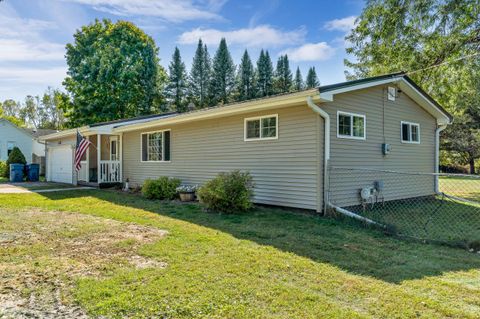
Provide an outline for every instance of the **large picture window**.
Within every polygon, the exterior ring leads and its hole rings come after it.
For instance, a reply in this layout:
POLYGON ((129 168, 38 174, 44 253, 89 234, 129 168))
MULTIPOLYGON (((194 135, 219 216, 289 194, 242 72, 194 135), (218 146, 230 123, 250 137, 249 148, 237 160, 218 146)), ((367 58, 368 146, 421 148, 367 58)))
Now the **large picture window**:
POLYGON ((401 141, 404 143, 410 143, 419 144, 420 142, 420 125, 421 124, 402 121, 401 124, 401 141))
POLYGON ((246 141, 255 140, 259 140, 278 139, 278 115, 276 114, 274 115, 270 115, 245 119, 245 127, 244 138, 246 141))
POLYGON ((141 160, 144 162, 153 162, 170 161, 170 131, 159 131, 146 133, 141 134, 142 145, 141 156, 141 160))
POLYGON ((366 139, 366 119, 365 115, 343 112, 339 111, 337 114, 337 135, 339 138, 366 139))

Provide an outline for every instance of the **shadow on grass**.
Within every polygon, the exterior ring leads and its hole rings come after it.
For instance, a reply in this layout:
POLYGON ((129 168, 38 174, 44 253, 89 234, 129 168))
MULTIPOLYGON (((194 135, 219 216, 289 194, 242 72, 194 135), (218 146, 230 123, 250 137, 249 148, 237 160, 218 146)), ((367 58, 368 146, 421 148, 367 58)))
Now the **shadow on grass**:
POLYGON ((249 213, 225 215, 204 212, 199 204, 181 204, 170 202, 149 201, 135 195, 129 195, 112 191, 78 191, 41 194, 50 199, 55 200, 89 196, 118 205, 141 209, 165 216, 207 227, 231 234, 237 238, 252 241, 262 245, 266 245, 322 263, 328 263, 349 272, 364 276, 369 276, 392 283, 399 283, 405 280, 418 279, 428 276, 434 276, 451 271, 459 271, 480 268, 480 256, 460 249, 411 242, 389 237, 380 232, 367 229, 339 221, 285 209, 276 208, 258 207, 249 213))

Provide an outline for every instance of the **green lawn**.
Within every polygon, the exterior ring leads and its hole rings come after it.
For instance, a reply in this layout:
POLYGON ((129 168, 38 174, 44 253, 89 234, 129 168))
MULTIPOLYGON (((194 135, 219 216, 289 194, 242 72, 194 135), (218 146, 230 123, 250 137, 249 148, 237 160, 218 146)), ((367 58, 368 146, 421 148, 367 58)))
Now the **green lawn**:
POLYGON ((439 183, 440 191, 444 192, 447 194, 456 196, 474 201, 480 202, 480 176, 474 175, 475 176, 453 177, 441 177, 439 183))
POLYGON ((36 194, 0 195, 0 235, 0 265, 0 290, 4 294, 19 290, 23 299, 36 295, 51 295, 51 285, 57 288, 62 303, 71 307, 78 304, 92 316, 152 318, 384 318, 477 318, 480 311, 480 255, 453 248, 402 241, 375 231, 316 216, 285 210, 260 207, 247 214, 225 215, 206 213, 196 204, 188 205, 145 200, 137 196, 101 190, 36 194), (32 273, 43 280, 31 281, 32 273), (142 267, 134 266, 140 257, 142 267))

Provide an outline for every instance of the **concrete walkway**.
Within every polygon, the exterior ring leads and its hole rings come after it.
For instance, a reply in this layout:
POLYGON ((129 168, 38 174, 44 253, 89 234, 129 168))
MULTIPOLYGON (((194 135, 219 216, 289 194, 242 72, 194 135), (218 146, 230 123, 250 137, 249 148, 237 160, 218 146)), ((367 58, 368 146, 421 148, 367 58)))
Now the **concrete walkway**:
POLYGON ((0 194, 10 194, 33 193, 42 193, 64 191, 77 190, 96 189, 92 187, 74 187, 71 185, 65 185, 52 183, 40 182, 24 182, 20 183, 8 183, 0 184, 0 194))

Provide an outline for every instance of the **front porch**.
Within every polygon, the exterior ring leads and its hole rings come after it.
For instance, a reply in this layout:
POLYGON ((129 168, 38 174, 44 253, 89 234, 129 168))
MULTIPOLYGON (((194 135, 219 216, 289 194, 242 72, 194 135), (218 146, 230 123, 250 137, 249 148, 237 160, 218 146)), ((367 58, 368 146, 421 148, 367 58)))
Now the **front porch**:
POLYGON ((107 187, 122 182, 122 161, 121 159, 122 135, 96 134, 87 136, 86 137, 91 143, 91 144, 81 161, 81 168, 77 174, 77 183, 80 185, 99 187, 107 187))

